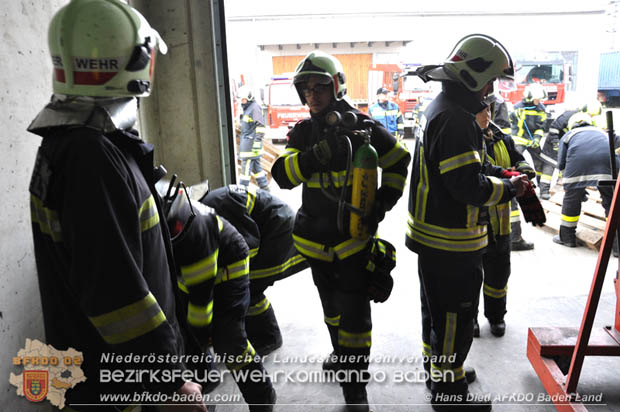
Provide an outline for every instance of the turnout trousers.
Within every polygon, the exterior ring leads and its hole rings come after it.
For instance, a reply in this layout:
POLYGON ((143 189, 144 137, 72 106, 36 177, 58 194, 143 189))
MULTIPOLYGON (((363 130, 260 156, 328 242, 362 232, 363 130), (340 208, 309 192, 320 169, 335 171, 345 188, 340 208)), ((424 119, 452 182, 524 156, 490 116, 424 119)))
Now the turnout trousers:
POLYGON ((484 271, 482 288, 483 292, 484 308, 484 315, 492 323, 496 323, 502 320, 506 311, 507 282, 511 272, 510 251, 510 235, 495 236, 495 242, 488 246, 483 257, 483 267, 484 271))
POLYGON ((482 256, 477 254, 463 255, 430 251, 418 254, 418 269, 421 299, 424 366, 431 379, 431 389, 433 393, 466 394, 468 386, 465 377, 463 366, 473 340, 473 320, 477 310, 483 275, 482 256))

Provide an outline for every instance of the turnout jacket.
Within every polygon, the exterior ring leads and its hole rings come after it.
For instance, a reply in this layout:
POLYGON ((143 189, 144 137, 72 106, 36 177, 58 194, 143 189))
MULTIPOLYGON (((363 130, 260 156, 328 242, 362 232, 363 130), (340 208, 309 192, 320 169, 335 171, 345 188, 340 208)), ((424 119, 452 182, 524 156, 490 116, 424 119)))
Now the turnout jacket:
POLYGON ((262 156, 262 143, 265 131, 265 124, 261 108, 255 101, 249 101, 246 105, 242 105, 243 113, 241 116, 241 132, 239 152, 239 157, 242 159, 255 158, 262 156))
POLYGON ((544 128, 547 117, 545 106, 541 103, 535 105, 531 102, 527 102, 523 100, 514 105, 514 109, 510 116, 510 120, 512 128, 512 134, 515 144, 525 146, 538 145, 541 139, 544 135, 544 128))
MULTIPOLYGON (((275 162, 272 169, 272 175, 281 188, 290 189, 302 184, 302 205, 296 215, 293 236, 296 248, 305 256, 325 261, 332 261, 335 255, 342 260, 365 249, 368 241, 352 239, 348 232, 349 224, 348 212, 344 223, 346 234, 340 233, 337 227, 338 206, 337 202, 327 197, 321 189, 320 173, 329 190, 340 190, 345 187, 345 201, 351 203, 352 171, 349 178, 345 183, 347 163, 346 155, 341 155, 332 159, 329 170, 323 169, 312 152, 312 146, 321 140, 327 138, 327 126, 323 114, 299 121, 288 134, 289 141, 284 151, 275 162)), ((386 210, 390 210, 401 196, 405 186, 410 154, 382 125, 374 121, 371 138, 371 143, 377 152, 379 159, 379 166, 382 170, 380 187, 377 192, 376 199, 386 210)), ((341 101, 332 104, 326 111, 336 110, 342 113, 352 108, 345 102, 341 101)), ((353 154, 363 144, 360 137, 351 139, 353 154)), ((363 113, 356 111, 359 121, 356 127, 361 128, 361 120, 370 120, 363 113)))
MULTIPOLYGON (((179 288, 187 294, 188 302, 187 307, 187 320, 193 331, 202 343, 207 343, 211 333, 210 326, 213 320, 214 306, 214 288, 221 283, 232 281, 248 276, 249 268, 249 249, 244 239, 227 220, 213 213, 206 213, 199 209, 195 219, 179 234, 173 238, 172 242, 175 256, 181 275, 178 282, 179 288)), ((226 312, 227 308, 218 306, 216 312, 226 312)))
POLYGON ((568 131, 568 123, 571 116, 581 110, 571 110, 565 112, 557 118, 552 121, 550 125, 546 143, 543 147, 543 152, 544 154, 552 157, 552 160, 557 160, 557 152, 559 148, 559 143, 561 139, 568 131))
POLYGON ((228 185, 208 192, 200 201, 215 210, 217 214, 227 219, 244 238, 249 248, 250 264, 250 279, 253 284, 260 281, 273 282, 287 277, 308 267, 306 260, 303 256, 299 254, 294 246, 292 236, 295 214, 287 204, 267 191, 254 189, 241 185, 228 185))
POLYGON ((382 103, 378 102, 371 106, 369 110, 370 117, 379 122, 392 134, 397 137, 403 134, 404 130, 404 121, 398 105, 395 103, 390 101, 386 101, 382 103))
POLYGON ((481 131, 474 116, 485 106, 477 100, 474 95, 459 84, 451 82, 443 82, 443 90, 425 111, 422 121, 425 126, 424 136, 416 142, 410 185, 408 231, 405 245, 417 254, 428 250, 469 253, 482 251, 487 245, 487 207, 507 202, 515 195, 515 189, 509 180, 497 178, 504 169, 486 164, 486 152, 481 131))
MULTIPOLYGON (((110 364, 100 365, 102 353, 131 354, 182 355, 184 343, 177 320, 175 276, 168 230, 160 208, 160 200, 154 187, 153 147, 141 141, 135 131, 117 131, 105 134, 93 128, 71 126, 33 129, 44 138, 38 151, 30 185, 30 202, 34 247, 47 343, 60 350, 72 347, 84 354, 83 370, 87 380, 66 393, 68 403, 101 403, 97 394, 144 390, 141 384, 99 384, 99 368, 114 369, 110 364)), ((148 390, 172 393, 184 383, 180 378, 171 384, 143 382, 148 390)), ((157 369, 185 369, 181 362, 157 363, 157 369)), ((154 364, 124 364, 121 368, 154 368, 154 364)))
MULTIPOLYGON (((609 139, 607 135, 599 128, 592 126, 576 127, 562 137, 558 152, 558 167, 562 174, 562 179, 565 190, 570 189, 583 188, 589 186, 597 186, 599 180, 612 179, 611 173, 609 139)), ((620 145, 620 138, 616 135, 615 148, 620 145)), ((618 165, 618 155, 615 154, 616 161, 618 165)))
MULTIPOLYGON (((513 141, 510 135, 504 134, 497 126, 492 125, 484 131, 487 157, 490 164, 501 167, 509 170, 512 166, 517 167, 526 162, 523 156, 516 149, 513 141)), ((489 207, 489 215, 493 236, 505 236, 510 234, 510 202, 505 202, 497 205, 489 207)))

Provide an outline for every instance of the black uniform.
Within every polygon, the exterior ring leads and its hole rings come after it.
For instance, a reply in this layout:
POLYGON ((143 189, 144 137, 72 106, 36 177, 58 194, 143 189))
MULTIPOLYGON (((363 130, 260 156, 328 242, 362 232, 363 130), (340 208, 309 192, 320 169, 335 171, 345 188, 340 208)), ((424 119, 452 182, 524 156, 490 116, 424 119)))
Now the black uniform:
POLYGON ((548 133, 542 148, 542 152, 541 156, 547 161, 543 165, 541 182, 539 184, 541 193, 548 193, 550 188, 551 179, 553 175, 553 171, 557 166, 558 150, 560 140, 565 133, 568 132, 568 123, 571 116, 581 110, 571 110, 565 112, 551 122, 548 133))
MULTIPOLYGON (((511 272, 510 253, 510 201, 489 207, 490 224, 489 229, 489 244, 483 256, 484 277, 483 281, 484 315, 492 324, 500 322, 503 318, 506 311, 507 282, 511 272)), ((491 164, 507 169, 519 166, 526 161, 516 149, 512 138, 492 125, 485 132, 485 141, 488 158, 491 164)))
MULTIPOLYGON (((343 154, 333 159, 328 170, 322 169, 310 148, 326 136, 324 114, 331 109, 343 113, 352 108, 343 101, 333 102, 325 112, 299 122, 289 133, 289 141, 285 150, 275 162, 271 173, 282 188, 291 189, 303 183, 302 204, 296 215, 293 237, 297 250, 308 259, 323 307, 324 319, 329 331, 334 351, 340 355, 368 355, 371 347, 371 318, 368 291, 368 273, 367 268, 370 240, 358 240, 338 230, 338 203, 326 196, 321 189, 321 173, 330 190, 346 188, 345 200, 350 203, 352 178, 345 182, 347 159, 343 154)), ((377 192, 376 199, 386 210, 390 210, 401 196, 405 185, 407 166, 410 160, 409 152, 382 126, 374 121, 371 142, 379 155, 379 166, 383 169, 381 185, 377 192)), ((341 362, 342 369, 367 370, 368 359, 363 357, 357 362, 341 362)), ((354 153, 362 144, 361 138, 351 140, 354 153)), ((348 215, 345 220, 344 229, 349 227, 348 215)), ((361 113, 356 112, 361 119, 369 119, 361 113)))
POLYGON ((483 272, 482 265, 482 254, 487 244, 488 207, 504 203, 514 196, 515 190, 509 180, 497 178, 504 169, 484 164, 486 156, 482 133, 474 116, 485 107, 473 94, 457 83, 444 82, 442 91, 425 111, 423 121, 426 125, 423 139, 416 142, 410 185, 408 229, 406 243, 408 248, 418 254, 418 271, 420 279, 423 333, 423 352, 437 356, 436 361, 424 364, 426 369, 433 371, 432 388, 433 393, 454 393, 463 394, 468 391, 463 366, 473 339, 473 320, 478 304, 483 272))
MULTIPOLYGON (((576 229, 579 220, 581 209, 581 204, 587 186, 598 186, 598 180, 611 179, 611 172, 609 142, 608 136, 600 129, 590 126, 575 128, 562 137, 558 152, 558 167, 562 173, 564 196, 562 207, 562 215, 560 229, 560 239, 565 242, 574 244, 576 229)), ((601 197, 606 216, 609 212, 614 189, 610 186, 598 187, 601 197)), ((616 147, 620 144, 616 135, 616 147)), ((616 154, 616 164, 619 158, 616 154)))
MULTIPOLYGON (((273 402, 272 384, 246 335, 244 321, 250 300, 249 285, 249 249, 243 238, 227 220, 212 213, 204 214, 198 213, 193 221, 180 233, 173 232, 173 249, 182 276, 179 280, 179 286, 186 294, 187 319, 195 335, 205 347, 211 341, 216 353, 222 357, 228 369, 234 372, 261 373, 265 380, 242 379, 237 375, 233 374, 246 402, 250 404, 267 404, 273 402)), ((250 406, 251 411, 264 410, 257 406, 250 406)))
MULTIPOLYGON (((187 330, 184 318, 177 322, 176 283, 168 230, 160 210, 160 200, 154 187, 152 146, 141 141, 135 131, 117 131, 105 134, 93 128, 79 126, 35 129, 31 131, 43 137, 30 184, 33 238, 47 343, 60 350, 71 347, 83 353, 84 361, 82 367, 87 380, 67 392, 67 403, 100 403, 99 393, 132 393, 146 390, 172 394, 185 382, 180 378, 171 383, 117 384, 99 382, 99 369, 154 369, 152 364, 100 364, 102 353, 180 355, 184 353, 184 340, 180 328, 187 330)), ((157 364, 157 369, 186 369, 182 363, 157 364)))
POLYGON ((256 351, 263 356, 281 345, 282 338, 272 305, 263 292, 276 281, 283 279, 308 267, 307 260, 294 248, 292 236, 295 214, 286 203, 267 192, 259 189, 255 191, 240 185, 230 185, 210 191, 200 201, 204 204, 211 207, 221 216, 225 217, 238 231, 244 238, 250 248, 250 304, 246 318, 246 332, 256 351))
POLYGON ((263 153, 263 141, 265 130, 265 124, 261 108, 255 101, 249 101, 245 104, 242 104, 243 112, 241 116, 241 132, 239 152, 239 157, 242 161, 240 180, 240 184, 248 186, 252 175, 260 188, 268 188, 268 183, 265 172, 263 171, 260 163, 260 159, 263 153))

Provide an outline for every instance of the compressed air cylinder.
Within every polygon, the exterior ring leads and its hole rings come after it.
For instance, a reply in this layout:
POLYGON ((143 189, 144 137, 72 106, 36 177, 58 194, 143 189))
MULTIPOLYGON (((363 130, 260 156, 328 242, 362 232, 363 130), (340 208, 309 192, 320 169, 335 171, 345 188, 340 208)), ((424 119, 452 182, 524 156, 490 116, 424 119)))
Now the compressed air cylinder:
POLYGON ((363 215, 351 210, 350 221, 350 232, 352 237, 361 240, 367 239, 371 235, 368 231, 368 226, 362 222, 362 216, 367 216, 372 212, 375 200, 375 196, 377 188, 377 178, 378 156, 376 150, 367 140, 356 152, 354 156, 353 167, 352 205, 361 210, 363 215))

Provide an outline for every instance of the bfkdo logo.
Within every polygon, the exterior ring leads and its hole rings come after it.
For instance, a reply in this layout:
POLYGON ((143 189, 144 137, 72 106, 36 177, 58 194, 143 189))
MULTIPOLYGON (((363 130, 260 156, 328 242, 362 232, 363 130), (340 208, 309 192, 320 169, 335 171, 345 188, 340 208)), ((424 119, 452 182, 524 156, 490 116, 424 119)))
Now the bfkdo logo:
POLYGON ((48 393, 49 387, 49 375, 47 370, 26 370, 23 374, 23 386, 24 396, 29 400, 33 402, 39 402, 45 399, 48 393))

